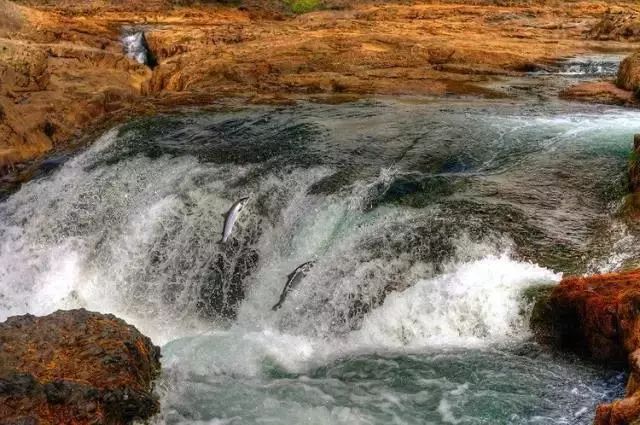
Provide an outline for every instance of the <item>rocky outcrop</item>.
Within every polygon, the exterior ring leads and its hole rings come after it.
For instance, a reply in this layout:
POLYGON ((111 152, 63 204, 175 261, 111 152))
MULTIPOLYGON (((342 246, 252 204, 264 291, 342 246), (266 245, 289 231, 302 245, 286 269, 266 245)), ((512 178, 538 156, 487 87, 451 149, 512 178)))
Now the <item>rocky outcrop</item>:
POLYGON ((569 87, 560 91, 560 97, 566 99, 594 103, 611 104, 623 106, 631 106, 636 107, 640 106, 640 63, 640 52, 631 55, 622 61, 615 81, 599 81, 583 82, 569 87))
POLYGON ((617 40, 640 41, 640 10, 634 10, 631 6, 627 6, 615 11, 610 11, 588 32, 588 36, 593 39, 600 40, 617 40))
POLYGON ((153 380, 160 371, 159 348, 133 327, 113 316, 80 310, 59 311, 44 317, 37 317, 29 315, 12 317, 0 325, 0 424, 52 424, 127 424, 136 419, 147 419, 158 410, 158 402, 151 392, 153 380))
POLYGON ((18 4, 0 0, 0 174, 11 172, 19 165, 48 153, 73 147, 80 135, 107 122, 182 105, 209 103, 222 97, 242 97, 251 102, 289 102, 302 98, 332 101, 338 97, 351 99, 370 94, 459 95, 500 96, 485 83, 499 75, 513 75, 535 68, 540 64, 592 48, 607 47, 607 43, 584 39, 583 34, 596 23, 613 3, 601 4, 588 1, 566 2, 494 2, 439 1, 401 3, 336 0, 317 2, 327 9, 303 14, 288 13, 282 6, 293 2, 243 0, 238 8, 222 2, 154 0, 145 1, 93 0, 80 2, 67 0, 20 0, 18 4), (143 28, 150 49, 159 61, 153 70, 126 57, 120 40, 123 26, 143 28))
POLYGON ((637 52, 624 59, 621 63, 617 78, 616 83, 620 88, 633 92, 637 97, 640 86, 640 52, 637 52))
POLYGON ((546 343, 552 343, 560 348, 572 350, 586 357, 610 365, 629 365, 630 373, 625 398, 597 407, 595 425, 617 425, 630 424, 640 419, 640 269, 632 271, 585 277, 571 277, 565 279, 551 291, 550 295, 542 299, 536 307, 538 320, 532 322, 537 338, 546 343))
POLYGON ((625 106, 634 106, 638 104, 638 100, 634 97, 633 92, 617 87, 615 83, 611 81, 595 81, 593 82, 585 82, 574 85, 562 90, 559 95, 561 99, 603 104, 625 106))

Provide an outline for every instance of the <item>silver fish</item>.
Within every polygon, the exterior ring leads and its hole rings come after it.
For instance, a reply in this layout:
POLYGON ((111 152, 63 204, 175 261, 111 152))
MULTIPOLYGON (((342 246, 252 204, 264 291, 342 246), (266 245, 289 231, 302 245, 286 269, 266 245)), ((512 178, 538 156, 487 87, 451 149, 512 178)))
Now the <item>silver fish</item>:
POLYGON ((222 244, 227 242, 232 232, 234 225, 238 218, 239 214, 247 204, 249 197, 244 197, 234 203, 225 215, 223 213, 224 221, 222 236, 222 239, 218 243, 222 244))
POLYGON ((281 307, 287 296, 289 292, 297 286, 304 277, 311 269, 314 265, 315 261, 310 261, 302 264, 297 267, 292 273, 287 276, 287 281, 280 296, 279 300, 272 308, 273 312, 277 310, 281 307))

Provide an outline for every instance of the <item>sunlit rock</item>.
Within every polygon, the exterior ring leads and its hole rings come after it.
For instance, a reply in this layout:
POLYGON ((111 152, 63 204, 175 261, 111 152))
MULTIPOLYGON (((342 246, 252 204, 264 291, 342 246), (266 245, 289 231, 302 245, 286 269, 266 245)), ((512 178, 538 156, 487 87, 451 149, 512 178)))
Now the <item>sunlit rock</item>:
POLYGON ((632 91, 637 93, 640 86, 640 52, 633 54, 622 61, 617 79, 617 85, 621 88, 632 91))
POLYGON ((584 356, 611 366, 628 364, 631 371, 625 398, 598 407, 594 424, 599 425, 629 424, 640 418, 640 318, 640 269, 625 272, 584 277, 572 277, 564 279, 548 296, 540 299, 537 309, 545 312, 546 320, 533 321, 534 331, 545 343, 550 341, 562 348, 570 349, 584 356))
POLYGON ((79 424, 99 423, 122 424, 129 423, 135 419, 146 419, 158 411, 158 402, 152 392, 152 382, 160 370, 160 351, 152 342, 133 327, 114 316, 79 310, 59 311, 47 316, 37 317, 30 315, 12 317, 0 325, 0 423, 79 424))

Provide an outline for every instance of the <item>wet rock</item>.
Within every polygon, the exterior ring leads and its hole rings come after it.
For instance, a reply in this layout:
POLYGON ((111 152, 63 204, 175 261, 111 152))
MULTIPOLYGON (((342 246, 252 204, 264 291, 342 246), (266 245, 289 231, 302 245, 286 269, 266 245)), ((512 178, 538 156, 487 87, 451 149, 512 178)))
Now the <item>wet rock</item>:
POLYGON ((218 254, 207 270, 208 277, 200 289, 197 308, 200 315, 207 318, 235 319, 239 305, 245 297, 246 287, 246 280, 255 269, 259 259, 258 253, 255 249, 239 244, 235 239, 228 243, 230 247, 228 251, 233 251, 233 260, 229 261, 225 255, 218 254))
POLYGON ((610 366, 627 364, 631 372, 626 391, 625 398, 598 407, 594 424, 599 425, 614 425, 630 424, 640 419, 640 269, 625 272, 583 277, 568 277, 555 287, 549 296, 540 298, 535 308, 545 313, 546 319, 532 322, 537 338, 543 342, 552 344, 560 348, 572 350, 586 357, 610 366))
POLYGON ((623 60, 620 66, 616 83, 620 88, 634 92, 637 96, 640 85, 640 52, 637 52, 623 60))
POLYGON ((47 316, 37 317, 29 315, 12 317, 0 325, 0 424, 125 424, 137 419, 147 419, 158 411, 158 400, 151 394, 153 380, 160 371, 160 351, 152 342, 133 327, 113 316, 80 310, 59 311, 47 316))
POLYGON ((559 95, 563 99, 593 103, 626 106, 634 106, 638 104, 638 100, 633 96, 633 92, 620 88, 612 81, 588 81, 579 83, 562 90, 559 95))

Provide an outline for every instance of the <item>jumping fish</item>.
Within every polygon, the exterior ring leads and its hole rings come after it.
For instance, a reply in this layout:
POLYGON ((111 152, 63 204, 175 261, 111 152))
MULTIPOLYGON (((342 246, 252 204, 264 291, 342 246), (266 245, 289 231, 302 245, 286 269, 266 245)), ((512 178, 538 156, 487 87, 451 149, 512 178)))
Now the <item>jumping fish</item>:
POLYGON ((218 243, 222 244, 226 243, 232 232, 234 225, 238 218, 239 214, 247 204, 249 197, 244 197, 234 203, 225 215, 223 213, 224 221, 222 236, 222 239, 218 243))
POLYGON ((297 267, 292 273, 287 276, 287 281, 280 296, 279 300, 272 308, 273 312, 277 310, 281 307, 287 296, 289 292, 297 286, 304 277, 310 270, 314 265, 315 261, 310 261, 302 264, 297 267))

